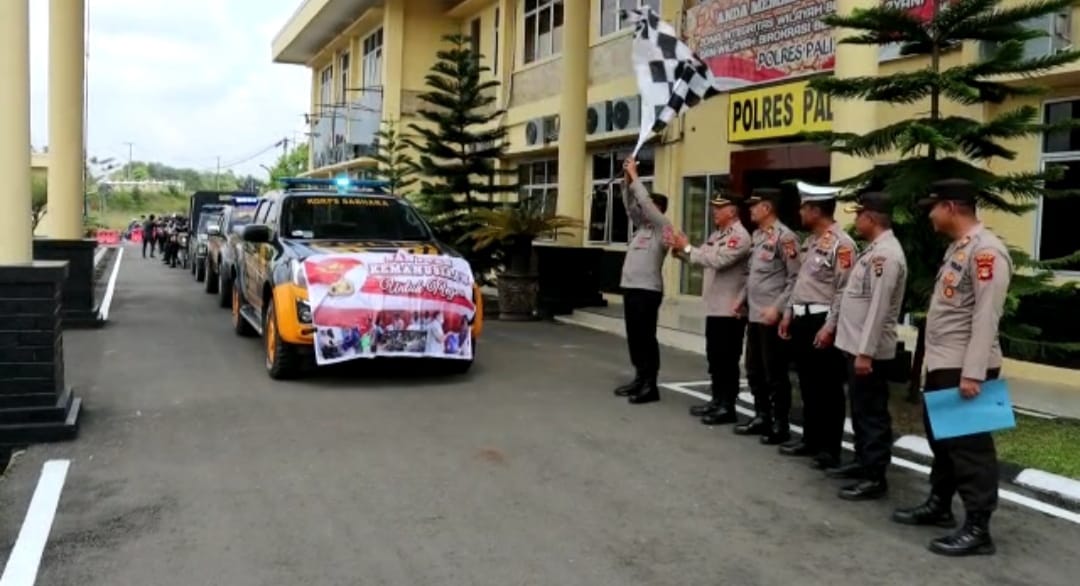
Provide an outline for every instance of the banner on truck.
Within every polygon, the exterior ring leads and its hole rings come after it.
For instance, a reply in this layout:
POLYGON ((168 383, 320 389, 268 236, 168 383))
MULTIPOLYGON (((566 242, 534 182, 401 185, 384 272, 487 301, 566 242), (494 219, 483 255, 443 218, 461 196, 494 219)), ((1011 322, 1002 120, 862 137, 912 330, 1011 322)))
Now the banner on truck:
POLYGON ((327 364, 362 358, 387 357, 418 357, 467 360, 472 358, 471 326, 476 310, 473 300, 473 278, 470 266, 464 259, 440 255, 415 255, 402 251, 395 253, 364 253, 317 255, 307 258, 303 264, 312 314, 317 364, 327 364))

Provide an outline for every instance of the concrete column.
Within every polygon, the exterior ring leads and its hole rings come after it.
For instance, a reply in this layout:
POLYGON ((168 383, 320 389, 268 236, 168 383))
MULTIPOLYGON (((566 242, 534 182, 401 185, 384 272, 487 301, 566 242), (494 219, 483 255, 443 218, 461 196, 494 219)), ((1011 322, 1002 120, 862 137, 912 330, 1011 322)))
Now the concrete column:
POLYGON ((85 0, 49 0, 49 53, 48 84, 49 156, 48 179, 49 193, 47 213, 50 238, 71 240, 84 238, 83 215, 83 201, 85 190, 84 163, 84 93, 85 71, 85 0))
MULTIPOLYGON (((590 2, 564 2, 565 11, 561 65, 561 91, 559 105, 560 126, 558 145, 559 180, 558 186, 557 213, 584 220, 586 203, 585 192, 587 95, 589 60, 589 42, 590 2)), ((582 235, 579 233, 565 239, 565 244, 578 245, 582 244, 582 235)))
POLYGON ((0 177, 4 183, 0 193, 0 265, 31 263, 32 259, 30 142, 30 61, 29 38, 29 0, 2 0, 0 4, 0 177))
MULTIPOLYGON (((860 99, 850 100, 842 100, 832 97, 833 131, 863 134, 874 130, 878 124, 877 103, 860 99)), ((879 65, 879 46, 872 46, 841 44, 837 42, 834 75, 838 78, 878 75, 879 65)), ((856 158, 834 153, 831 157, 831 181, 843 180, 868 170, 874 165, 872 159, 856 158)), ((876 0, 836 0, 836 10, 838 14, 848 15, 856 8, 871 8, 877 5, 876 0)), ((836 41, 850 35, 853 31, 838 29, 833 32, 836 41)))

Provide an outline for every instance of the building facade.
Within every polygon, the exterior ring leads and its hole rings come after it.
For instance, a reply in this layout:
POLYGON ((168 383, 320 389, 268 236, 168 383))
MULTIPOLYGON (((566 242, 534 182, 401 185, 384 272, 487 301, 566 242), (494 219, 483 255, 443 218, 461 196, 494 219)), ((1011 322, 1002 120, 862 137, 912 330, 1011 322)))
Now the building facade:
MULTIPOLYGON (((539 198, 548 210, 582 219, 586 227, 578 235, 544 244, 545 255, 578 266, 593 286, 614 294, 630 229, 616 184, 623 158, 632 151, 640 129, 640 102, 631 65, 631 28, 619 17, 619 9, 650 5, 679 30, 730 90, 690 110, 644 148, 639 156, 641 173, 653 189, 670 196, 669 216, 697 242, 709 232, 708 198, 721 189, 744 195, 757 186, 787 189, 792 223, 798 200, 787 180, 825 183, 849 177, 880 161, 847 158, 797 140, 800 131, 830 129, 863 133, 924 112, 926 104, 899 107, 831 100, 808 89, 807 80, 814 75, 859 76, 925 68, 925 59, 899 57, 895 48, 838 45, 818 19, 834 10, 844 13, 874 0, 306 0, 274 40, 274 60, 304 65, 312 71, 312 174, 360 173, 374 166, 361 147, 349 146, 358 102, 369 104, 357 141, 369 136, 379 119, 412 120, 442 35, 457 31, 470 36, 500 85, 498 100, 510 135, 505 164, 518 169, 522 196, 539 198)), ((1022 218, 987 213, 985 220, 1011 244, 1044 259, 1080 250, 1080 233, 1068 226, 1080 213, 1080 203, 1048 199, 1022 218)), ((1027 102, 1040 108, 1047 121, 1080 116, 1080 66, 1071 65, 1036 79, 1050 89, 1048 95, 984 108, 947 105, 945 113, 984 118, 1027 102)), ((1073 187, 1080 178, 1080 132, 1014 140, 1015 160, 993 162, 996 172, 1033 171, 1052 161, 1068 167, 1064 184, 1073 187)), ((1026 51, 1036 56, 1069 47, 1080 31, 1075 11, 1031 24, 1047 31, 1049 37, 1028 42, 1026 51)), ((670 261, 664 268, 668 294, 700 295, 701 273, 670 261)), ((989 47, 969 43, 943 56, 943 66, 975 62, 989 47)), ((893 0, 900 6, 919 12, 931 8, 930 0, 893 0)), ((1064 279, 1080 274, 1062 271, 1064 279)))

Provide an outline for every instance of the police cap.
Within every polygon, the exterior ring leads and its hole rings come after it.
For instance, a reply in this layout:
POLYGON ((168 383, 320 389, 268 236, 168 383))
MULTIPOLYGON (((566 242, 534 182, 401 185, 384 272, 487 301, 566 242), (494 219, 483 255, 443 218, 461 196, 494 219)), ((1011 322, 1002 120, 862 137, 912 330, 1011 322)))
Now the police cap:
POLYGON ((963 179, 947 179, 931 183, 929 196, 918 201, 919 207, 930 208, 940 202, 953 201, 974 205, 977 199, 978 189, 973 182, 963 179))
POLYGON ((877 191, 868 191, 860 194, 855 203, 846 207, 845 210, 849 213, 858 213, 867 211, 885 214, 890 214, 891 209, 889 196, 886 193, 877 191))

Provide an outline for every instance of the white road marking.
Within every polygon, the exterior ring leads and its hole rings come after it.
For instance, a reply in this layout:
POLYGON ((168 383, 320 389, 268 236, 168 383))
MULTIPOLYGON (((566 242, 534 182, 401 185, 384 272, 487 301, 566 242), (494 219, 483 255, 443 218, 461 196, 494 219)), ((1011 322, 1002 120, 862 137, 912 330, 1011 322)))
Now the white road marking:
MULTIPOLYGON (((999 488, 999 498, 1039 512, 1059 518, 1080 525, 1080 514, 1042 502, 1024 495, 1008 490, 999 488)), ((709 400, 711 395, 685 388, 685 383, 668 383, 658 385, 666 389, 703 400, 709 400)), ((924 475, 929 475, 930 467, 895 456, 892 456, 891 464, 914 471, 924 475)), ((753 411, 737 405, 736 410, 744 415, 753 416, 753 411)), ((849 442, 844 441, 842 445, 845 450, 854 451, 854 446, 849 442)), ((801 435, 803 431, 802 426, 791 425, 792 431, 801 435)))
POLYGON ((100 262, 102 257, 103 257, 107 250, 105 247, 99 246, 98 247, 95 252, 93 259, 93 264, 95 269, 100 262))
POLYGON ((1058 417, 1055 415, 1027 409, 1026 408, 1018 407, 1014 406, 1013 410, 1017 413, 1033 417, 1045 419, 1050 420, 1056 420, 1058 417))
POLYGON ((119 247, 115 264, 107 285, 99 311, 99 319, 102 321, 107 321, 111 305, 115 291, 116 284, 124 251, 124 247, 119 247))
POLYGON ((31 586, 35 584, 41 559, 53 522, 70 463, 70 460, 49 460, 43 466, 42 471, 18 537, 9 557, 3 574, 0 578, 0 586, 31 586))

